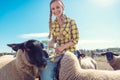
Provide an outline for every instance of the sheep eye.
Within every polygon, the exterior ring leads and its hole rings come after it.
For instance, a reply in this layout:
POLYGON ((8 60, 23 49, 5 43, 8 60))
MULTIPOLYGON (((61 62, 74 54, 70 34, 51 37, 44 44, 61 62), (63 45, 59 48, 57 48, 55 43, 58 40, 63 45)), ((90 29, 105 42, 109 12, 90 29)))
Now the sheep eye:
POLYGON ((28 48, 24 49, 29 52, 31 50, 28 48))

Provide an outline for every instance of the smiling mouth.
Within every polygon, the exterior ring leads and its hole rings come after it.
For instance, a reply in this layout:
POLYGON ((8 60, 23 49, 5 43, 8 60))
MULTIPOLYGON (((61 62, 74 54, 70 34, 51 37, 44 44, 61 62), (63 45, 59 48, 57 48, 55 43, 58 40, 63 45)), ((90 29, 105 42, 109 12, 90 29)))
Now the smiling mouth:
POLYGON ((55 13, 55 15, 59 15, 60 13, 60 11, 59 11, 55 13))
POLYGON ((59 13, 55 13, 55 15, 59 15, 59 13))

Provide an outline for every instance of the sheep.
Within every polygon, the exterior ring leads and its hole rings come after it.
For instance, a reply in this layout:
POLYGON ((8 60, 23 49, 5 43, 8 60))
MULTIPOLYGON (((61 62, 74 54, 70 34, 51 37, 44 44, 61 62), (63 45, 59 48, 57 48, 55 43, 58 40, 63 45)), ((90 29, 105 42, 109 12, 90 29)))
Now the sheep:
POLYGON ((85 57, 80 59, 79 60, 79 61, 81 68, 86 69, 97 69, 97 62, 93 59, 90 57, 85 57))
POLYGON ((102 55, 106 55, 107 60, 110 66, 115 70, 119 70, 120 68, 120 63, 119 65, 120 61, 120 56, 119 55, 112 52, 108 52, 110 51, 100 54, 102 55), (114 57, 114 55, 115 55, 115 56, 114 57))
MULTIPOLYGON (((11 60, 7 62, 6 61, 4 65, 0 67, 0 80, 35 80, 36 76, 39 72, 39 69, 42 69, 46 67, 47 63, 47 61, 43 58, 45 57, 44 54, 45 53, 42 46, 42 43, 38 42, 40 41, 34 40, 30 40, 26 41, 22 43, 21 43, 15 45, 19 48, 15 51, 17 51, 15 59, 11 60)), ((12 44, 7 45, 9 46, 12 44)), ((1 66, 1 62, 0 64, 1 66)))
POLYGON ((90 57, 86 57, 85 54, 81 53, 78 49, 77 51, 78 55, 79 53, 78 58, 81 68, 86 69, 97 69, 97 63, 94 59, 90 57))
POLYGON ((120 70, 116 71, 118 70, 114 71, 101 70, 87 69, 82 69, 79 64, 79 62, 75 55, 73 53, 67 52, 66 52, 61 60, 60 64, 59 75, 59 80, 120 80, 120 70))

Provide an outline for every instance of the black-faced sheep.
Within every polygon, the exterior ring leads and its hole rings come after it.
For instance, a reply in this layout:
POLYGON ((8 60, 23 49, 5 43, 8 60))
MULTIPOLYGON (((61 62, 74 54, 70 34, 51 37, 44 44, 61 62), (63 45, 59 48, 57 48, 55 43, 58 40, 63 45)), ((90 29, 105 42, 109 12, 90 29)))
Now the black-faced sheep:
POLYGON ((101 54, 102 55, 106 55, 107 60, 108 62, 114 70, 119 70, 120 68, 120 63, 119 65, 120 61, 120 56, 119 55, 112 52, 106 52, 101 54))
MULTIPOLYGON (((6 62, 5 62, 4 66, 2 62, 2 67, 0 67, 0 80, 35 80, 35 79, 39 72, 39 69, 44 68, 46 67, 47 63, 45 59, 44 60, 45 54, 44 56, 45 52, 43 49, 43 44, 36 40, 28 40, 28 41, 21 43, 15 45, 18 47, 16 51, 17 51, 17 53, 16 58, 10 61, 6 62)), ((12 44, 7 45, 9 46, 12 44)), ((1 66, 1 62, 0 64, 1 66)))
POLYGON ((120 70, 116 71, 99 70, 89 69, 82 69, 79 64, 79 62, 75 55, 73 53, 67 52, 66 52, 61 60, 60 64, 59 75, 59 80, 120 80, 120 70))
POLYGON ((81 53, 78 49, 77 51, 78 55, 79 53, 78 58, 81 68, 86 69, 97 69, 97 63, 93 58, 85 56, 85 54, 81 53))

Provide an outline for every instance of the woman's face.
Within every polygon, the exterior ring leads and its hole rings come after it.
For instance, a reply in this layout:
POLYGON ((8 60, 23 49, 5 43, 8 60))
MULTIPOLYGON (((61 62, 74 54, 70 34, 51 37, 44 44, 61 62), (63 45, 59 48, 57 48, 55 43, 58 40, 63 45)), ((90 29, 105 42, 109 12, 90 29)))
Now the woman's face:
POLYGON ((59 1, 56 1, 52 3, 51 6, 51 10, 53 15, 57 17, 60 17, 63 13, 63 7, 60 3, 59 1))

